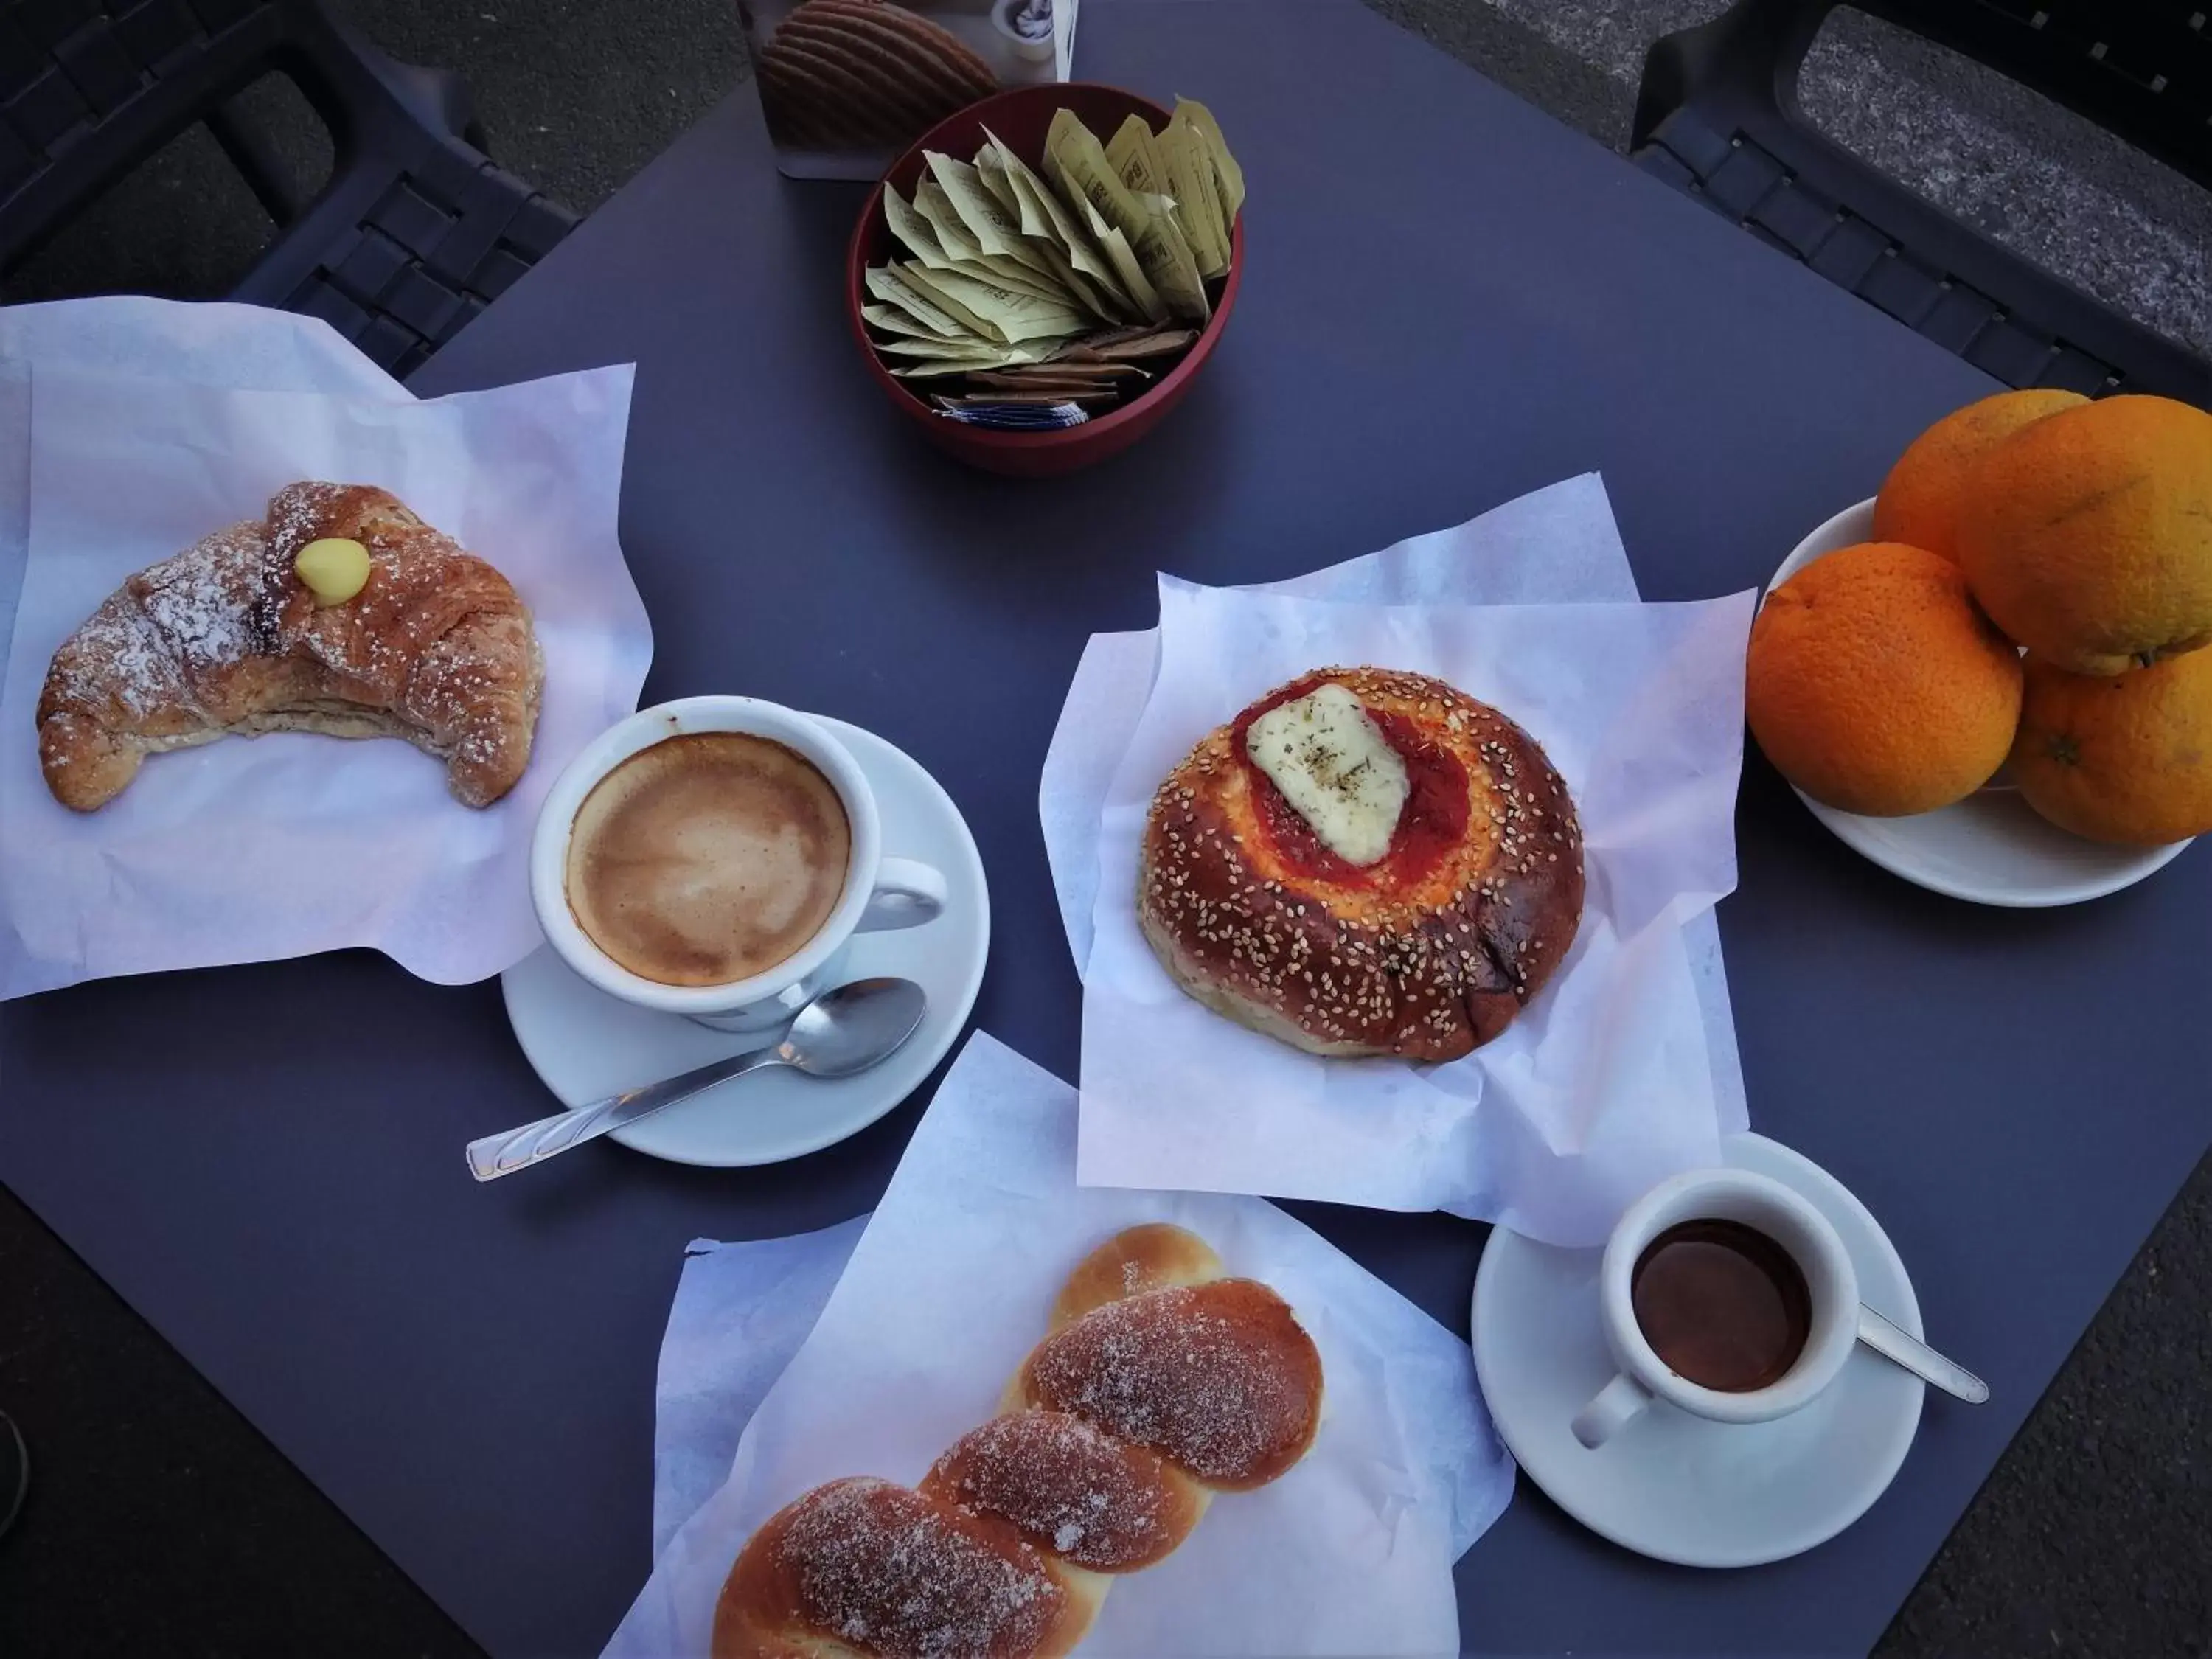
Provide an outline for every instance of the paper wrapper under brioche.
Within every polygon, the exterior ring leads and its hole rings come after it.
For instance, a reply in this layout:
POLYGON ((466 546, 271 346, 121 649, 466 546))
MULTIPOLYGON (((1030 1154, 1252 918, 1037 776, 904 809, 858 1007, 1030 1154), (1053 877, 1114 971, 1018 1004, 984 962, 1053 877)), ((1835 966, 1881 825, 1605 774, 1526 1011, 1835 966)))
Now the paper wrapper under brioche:
MULTIPOLYGON (((1510 1498, 1513 1471, 1489 1424, 1464 1343, 1309 1230, 1260 1200, 1073 1188, 1075 1097, 1066 1086, 979 1032, 947 1076, 821 1315, 736 1442, 726 1479, 669 1534, 650 1579, 608 1647, 610 1655, 706 1654, 723 1582, 746 1541, 794 1498, 842 1477, 919 1487, 947 1450, 989 1425, 1043 1333, 1077 1263, 1124 1228, 1166 1223, 1203 1238, 1230 1275, 1269 1287, 1310 1338, 1328 1384, 1310 1450, 1269 1485, 1224 1496, 1181 1543, 1106 1596, 1080 1651, 1102 1654, 1404 1654, 1457 1651, 1460 1634, 1449 1568, 1510 1498)), ((759 1376, 757 1353, 738 1361, 716 1330, 793 1331, 804 1313, 778 1305, 796 1247, 833 1258, 849 1236, 838 1231, 809 1240, 719 1247, 687 1262, 662 1359, 660 1409, 696 1444, 713 1441, 702 1405, 723 1389, 738 1413, 759 1376)), ((664 1439, 659 1466, 680 1472, 698 1464, 664 1439)))
POLYGON ((1217 1492, 1249 1491, 1281 1477, 1312 1444, 1323 1385, 1318 1354, 1286 1305, 1265 1285, 1227 1277, 1219 1259, 1195 1233, 1165 1224, 1142 1224, 1115 1234, 1082 1260, 1054 1302, 1050 1330, 1009 1386, 1002 1414, 960 1438, 914 1490, 866 1477, 832 1481, 793 1501, 753 1534, 732 1570, 717 1605, 714 1659, 769 1659, 805 1642, 836 1638, 884 1656, 933 1651, 1024 1656, 1063 1654, 1082 1638, 1116 1576, 1153 1565, 1187 1538, 1217 1492))

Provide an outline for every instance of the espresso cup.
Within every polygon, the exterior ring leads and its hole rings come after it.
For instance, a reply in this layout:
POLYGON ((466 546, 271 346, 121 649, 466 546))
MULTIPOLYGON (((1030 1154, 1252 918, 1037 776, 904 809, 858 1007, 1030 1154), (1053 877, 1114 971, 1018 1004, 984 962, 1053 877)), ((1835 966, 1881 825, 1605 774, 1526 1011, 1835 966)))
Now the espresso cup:
POLYGON ((919 926, 937 918, 946 902, 945 878, 927 864, 882 854, 879 812, 872 789, 849 751, 821 724, 798 712, 763 701, 735 696, 706 696, 678 700, 639 711, 609 728, 579 753, 554 782, 536 823, 530 861, 532 898, 544 936, 566 963, 586 981, 616 997, 647 1008, 680 1014, 719 1030, 774 1036, 810 1001, 837 983, 848 943, 855 933, 919 926), (604 951, 579 922, 566 891, 568 852, 578 812, 599 781, 633 757, 673 737, 732 732, 771 740, 804 758, 830 784, 843 807, 850 839, 842 894, 818 929, 795 951, 751 976, 710 985, 672 985, 632 972, 604 951))
POLYGON ((1574 1416, 1571 1431, 1584 1447, 1599 1447, 1659 1400, 1717 1423, 1745 1424, 1774 1419, 1799 1410, 1817 1398, 1839 1375, 1856 1345, 1859 1297, 1854 1266, 1840 1237, 1825 1217, 1800 1194, 1772 1179, 1748 1171, 1716 1169, 1688 1171, 1653 1188, 1624 1213, 1608 1240, 1599 1275, 1602 1328, 1620 1372, 1574 1416), (1779 1248, 1801 1273, 1808 1302, 1805 1338, 1784 1373, 1764 1386, 1737 1390, 1706 1387, 1674 1370, 1656 1350, 1638 1316, 1633 1292, 1636 1271, 1647 1249, 1668 1230, 1692 1223, 1736 1224, 1779 1248))

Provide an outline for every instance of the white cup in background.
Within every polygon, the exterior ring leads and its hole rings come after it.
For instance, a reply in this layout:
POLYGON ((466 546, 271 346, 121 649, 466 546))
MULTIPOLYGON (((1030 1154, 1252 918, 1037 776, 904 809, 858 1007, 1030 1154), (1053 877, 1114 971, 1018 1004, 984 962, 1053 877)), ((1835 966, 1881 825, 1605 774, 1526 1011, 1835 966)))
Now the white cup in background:
POLYGON ((1825 1217, 1800 1194, 1772 1179, 1745 1170, 1715 1169, 1686 1172, 1651 1189, 1626 1212, 1607 1242, 1599 1277, 1601 1322, 1620 1373, 1576 1413, 1571 1430, 1584 1447, 1599 1447, 1659 1399, 1715 1422, 1739 1424, 1771 1420, 1799 1410, 1819 1396, 1838 1376, 1856 1345, 1859 1297, 1855 1269, 1842 1239, 1825 1217), (1789 1254, 1802 1272, 1811 1299, 1807 1340, 1789 1371, 1766 1387, 1739 1392, 1705 1388, 1671 1370, 1655 1351, 1637 1321, 1631 1285, 1637 1263, 1650 1243, 1670 1227, 1696 1220, 1734 1221, 1763 1234, 1789 1254))
POLYGON ((556 781, 540 811, 533 836, 530 866, 532 902, 546 939, 569 967, 599 989, 641 1006, 681 1014, 720 1030, 773 1036, 821 992, 837 983, 847 945, 854 933, 917 926, 933 920, 944 908, 946 890, 943 875, 925 863, 882 854, 879 814, 872 790, 850 753, 819 723, 781 705, 738 696, 706 696, 678 700, 640 711, 611 726, 580 751, 556 781), (670 738, 705 733, 741 733, 774 740, 803 757, 829 781, 842 801, 849 829, 850 854, 842 895, 820 930, 796 952, 758 975, 719 985, 677 987, 628 970, 601 951, 577 921, 566 892, 568 851, 575 817, 593 787, 623 761, 670 738))

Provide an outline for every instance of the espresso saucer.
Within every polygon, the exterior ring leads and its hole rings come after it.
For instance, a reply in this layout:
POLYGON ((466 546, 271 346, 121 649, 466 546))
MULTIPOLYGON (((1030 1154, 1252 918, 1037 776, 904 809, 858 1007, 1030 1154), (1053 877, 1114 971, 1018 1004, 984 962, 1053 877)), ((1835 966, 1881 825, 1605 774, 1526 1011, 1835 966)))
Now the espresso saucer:
MULTIPOLYGON (((738 1167, 783 1161, 821 1149, 866 1128, 903 1101, 928 1075, 957 1038, 980 989, 988 944, 989 906, 984 872, 973 836, 952 799, 920 764, 886 740, 845 722, 813 715, 848 749, 878 797, 884 853, 924 860, 944 874, 948 892, 944 914, 921 927, 854 935, 847 950, 840 981, 890 975, 916 981, 928 994, 928 1012, 912 1038, 882 1064, 849 1079, 820 1081, 779 1066, 732 1080, 609 1135, 635 1151, 677 1162, 711 1167, 738 1167)), ((775 1038, 717 1031, 679 1015, 644 1009, 607 994, 580 978, 548 945, 505 972, 501 981, 507 1015, 526 1059, 557 1100, 570 1109, 744 1051, 775 1038)))
MULTIPOLYGON (((1471 1339, 1482 1391, 1501 1437, 1531 1480, 1574 1519, 1626 1549, 1692 1567, 1741 1567, 1785 1559, 1825 1542, 1856 1520, 1889 1486, 1911 1444, 1920 1416, 1924 1385, 1862 1346, 1827 1390, 1800 1412, 1770 1423, 1725 1425, 1695 1417, 1661 1400, 1596 1449, 1583 1447, 1569 1428, 1573 1415, 1616 1371, 1600 1322, 1597 1281, 1602 1251, 1544 1246, 1499 1227, 1487 1243, 1474 1285, 1471 1339)), ((1917 1302, 1901 1259, 1874 1218, 1841 1183, 1798 1153, 1756 1134, 1742 1133, 1724 1142, 1723 1163, 1778 1180, 1809 1200, 1838 1231, 1855 1265, 1863 1301, 1915 1335, 1923 1333, 1917 1302)))

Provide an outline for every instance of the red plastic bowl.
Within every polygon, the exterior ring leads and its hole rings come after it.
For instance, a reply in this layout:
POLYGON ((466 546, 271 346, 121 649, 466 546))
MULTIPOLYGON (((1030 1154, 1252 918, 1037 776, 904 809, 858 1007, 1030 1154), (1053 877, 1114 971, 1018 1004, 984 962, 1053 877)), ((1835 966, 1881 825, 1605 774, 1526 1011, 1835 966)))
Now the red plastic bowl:
MULTIPOLYGON (((865 269, 883 263, 896 251, 882 213, 880 184, 868 198, 849 244, 847 274, 848 319, 869 371, 887 396, 937 446, 976 467, 1012 476, 1047 476, 1073 471, 1120 453, 1152 428, 1182 398, 1213 350, 1232 310, 1243 275, 1244 243, 1241 215, 1233 228, 1230 266, 1210 321, 1176 367, 1140 396, 1079 426, 1042 433, 996 431, 947 419, 884 368, 864 324, 865 269)), ((1170 112, 1134 94, 1101 84, 1069 82, 1006 90, 954 114, 928 131, 884 175, 903 194, 911 197, 925 168, 924 150, 935 150, 969 161, 982 148, 986 126, 1030 166, 1041 171, 1045 137, 1054 112, 1070 108, 1104 142, 1133 112, 1159 130, 1170 112)))

